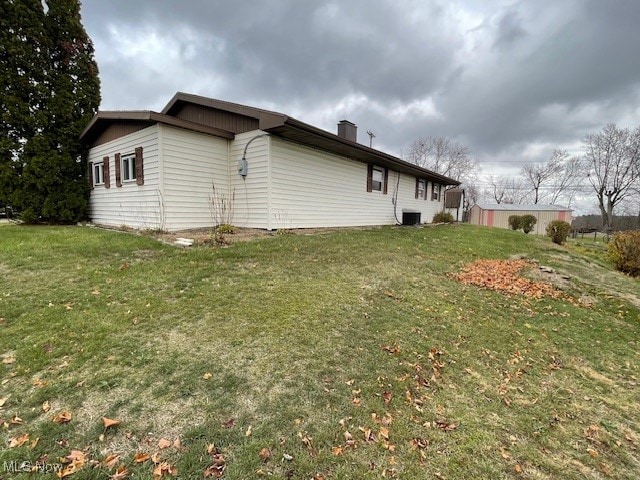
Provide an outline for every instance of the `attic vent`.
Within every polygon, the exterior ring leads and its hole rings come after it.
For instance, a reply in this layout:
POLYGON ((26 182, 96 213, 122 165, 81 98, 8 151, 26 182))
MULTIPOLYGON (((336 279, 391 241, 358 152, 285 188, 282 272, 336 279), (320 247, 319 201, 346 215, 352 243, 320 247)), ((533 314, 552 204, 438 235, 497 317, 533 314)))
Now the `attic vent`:
POLYGON ((357 126, 353 123, 347 120, 343 120, 338 123, 338 136, 345 139, 355 143, 357 142, 357 126))

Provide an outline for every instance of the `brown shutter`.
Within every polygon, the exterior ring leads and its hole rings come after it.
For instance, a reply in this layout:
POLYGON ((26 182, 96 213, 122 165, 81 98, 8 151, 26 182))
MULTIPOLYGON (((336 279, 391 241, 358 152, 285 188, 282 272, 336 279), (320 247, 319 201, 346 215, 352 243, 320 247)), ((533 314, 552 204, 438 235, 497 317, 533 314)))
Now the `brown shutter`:
POLYGON ((120 153, 116 153, 114 157, 115 168, 116 186, 117 187, 122 187, 121 172, 121 155, 120 153))
POLYGON ((367 166, 367 192, 372 192, 372 188, 373 178, 372 180, 373 174, 373 165, 369 164, 367 166))
POLYGON ((384 171, 384 176, 383 183, 384 181, 383 188, 383 194, 387 194, 388 188, 388 172, 389 174, 388 168, 385 168, 384 171))
POLYGON ((136 181, 137 185, 144 185, 144 178, 143 155, 143 147, 136 147, 135 152, 135 159, 136 181))
POLYGON ((415 180, 415 198, 418 199, 419 191, 419 183, 420 181, 417 177, 415 180))
POLYGON ((110 157, 107 156, 103 157, 103 171, 104 187, 108 189, 110 188, 110 171, 109 158, 110 157))
POLYGON ((424 179, 425 190, 424 191, 424 200, 427 201, 428 199, 428 187, 429 183, 428 180, 424 179))
POLYGON ((93 163, 89 162, 87 162, 87 172, 89 187, 94 190, 93 173, 93 163))

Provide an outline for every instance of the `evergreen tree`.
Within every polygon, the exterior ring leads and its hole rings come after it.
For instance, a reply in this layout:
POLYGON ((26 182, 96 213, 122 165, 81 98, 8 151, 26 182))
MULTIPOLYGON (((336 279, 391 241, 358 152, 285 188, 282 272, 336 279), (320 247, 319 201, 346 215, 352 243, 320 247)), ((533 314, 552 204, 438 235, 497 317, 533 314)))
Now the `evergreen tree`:
MULTIPOLYGON (((13 10, 13 29, 2 42, 7 45, 18 44, 24 47, 18 59, 31 87, 27 100, 30 121, 23 121, 24 102, 18 102, 14 112, 8 114, 11 122, 22 127, 13 129, 13 141, 8 144, 14 153, 12 159, 12 177, 15 184, 13 199, 21 210, 24 221, 75 222, 86 214, 88 190, 85 176, 86 168, 83 158, 83 149, 78 139, 82 130, 96 112, 100 101, 100 87, 92 43, 81 24, 79 0, 47 0, 44 5, 38 0, 1 0, 8 10, 13 10), (18 14, 20 10, 25 8, 34 13, 33 22, 28 24, 37 39, 35 44, 24 44, 25 17, 18 14), (37 58, 39 62, 29 62, 29 57, 37 58)), ((21 92, 20 78, 7 77, 11 89, 21 92)))
POLYGON ((43 121, 43 89, 47 66, 48 47, 43 29, 44 19, 44 11, 40 0, 0 0, 0 204, 9 204, 15 201, 14 195, 20 181, 25 140, 32 137, 38 129, 38 124, 43 121))

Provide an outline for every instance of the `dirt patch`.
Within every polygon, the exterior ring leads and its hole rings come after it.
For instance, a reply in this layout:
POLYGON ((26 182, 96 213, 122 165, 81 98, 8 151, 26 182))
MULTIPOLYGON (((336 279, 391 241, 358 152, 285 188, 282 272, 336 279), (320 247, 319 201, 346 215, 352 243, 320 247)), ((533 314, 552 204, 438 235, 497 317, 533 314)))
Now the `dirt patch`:
MULTIPOLYGON (((335 227, 292 229, 268 231, 261 229, 236 227, 234 233, 222 233, 223 241, 218 243, 221 246, 252 241, 258 239, 282 235, 318 235, 332 233, 340 231, 347 231, 371 229, 377 227, 335 227)), ((173 244, 179 238, 185 238, 194 240, 194 245, 212 245, 216 243, 214 240, 214 230, 211 228, 200 228, 196 229, 190 229, 173 232, 162 232, 150 234, 164 243, 173 244)))

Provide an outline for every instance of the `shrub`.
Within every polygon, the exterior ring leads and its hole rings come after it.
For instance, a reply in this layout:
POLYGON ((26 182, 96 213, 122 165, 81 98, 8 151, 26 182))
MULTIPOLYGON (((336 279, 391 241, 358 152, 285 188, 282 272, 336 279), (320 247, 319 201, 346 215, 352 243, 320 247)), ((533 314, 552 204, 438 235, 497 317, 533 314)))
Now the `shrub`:
POLYGON ((632 231, 620 232, 614 235, 609 243, 609 256, 616 266, 619 271, 623 272, 635 277, 640 276, 640 230, 632 231))
POLYGON ((516 230, 520 230, 521 226, 522 217, 518 215, 512 215, 508 217, 508 223, 511 229, 515 231, 516 230))
POLYGON ((551 237, 553 242, 559 245, 565 241, 571 230, 571 225, 564 221, 558 220, 554 220, 548 224, 546 230, 547 236, 551 237))
POLYGON ((526 234, 530 233, 534 228, 534 227, 537 222, 537 220, 535 216, 528 214, 529 215, 525 215, 520 218, 520 227, 524 232, 526 234))
POLYGON ((453 223, 454 221, 452 214, 447 212, 440 212, 436 214, 435 214, 432 221, 434 223, 453 223))
POLYGON ((235 226, 228 223, 224 223, 219 225, 215 228, 216 232, 220 233, 221 234, 234 234, 235 232, 235 226))

